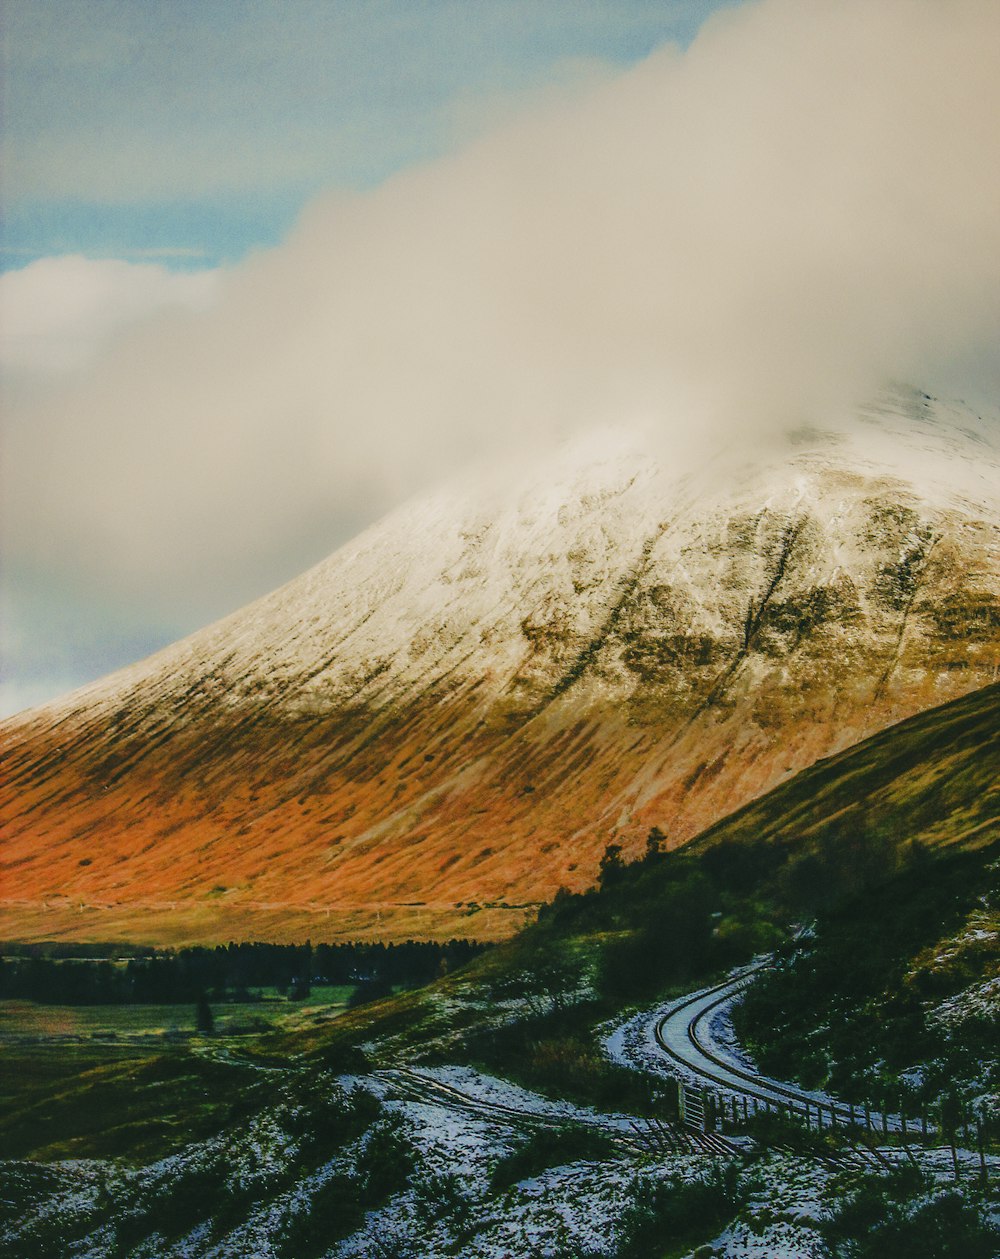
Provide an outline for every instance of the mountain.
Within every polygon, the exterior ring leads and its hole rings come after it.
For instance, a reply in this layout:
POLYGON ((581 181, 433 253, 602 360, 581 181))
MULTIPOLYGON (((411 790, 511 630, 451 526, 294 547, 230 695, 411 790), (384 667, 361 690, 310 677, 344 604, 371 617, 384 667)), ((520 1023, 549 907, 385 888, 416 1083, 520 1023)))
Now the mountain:
POLYGON ((700 459, 640 433, 597 434, 570 444, 512 485, 470 479, 403 507, 302 577, 231 617, 112 677, 5 723, 3 936, 23 938, 186 940, 510 933, 558 886, 586 887, 609 839, 635 852, 654 823, 677 845, 804 768, 901 719, 994 681, 1000 670, 1000 434, 966 407, 898 389, 842 423, 750 445, 734 438, 700 459))

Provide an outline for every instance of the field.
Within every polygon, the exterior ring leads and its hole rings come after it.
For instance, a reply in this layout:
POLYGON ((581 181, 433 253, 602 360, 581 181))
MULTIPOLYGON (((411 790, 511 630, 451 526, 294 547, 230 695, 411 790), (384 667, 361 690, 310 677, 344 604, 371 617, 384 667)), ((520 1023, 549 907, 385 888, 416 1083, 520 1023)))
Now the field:
MULTIPOLYGON (((20 1000, 0 1000, 0 1044, 45 1041, 86 1040, 135 1042, 196 1037, 194 1004, 116 1005, 72 1006, 43 1004, 20 1000)), ((261 1001, 210 1003, 215 1023, 214 1038, 296 1027, 314 1021, 334 1017, 346 1009, 353 986, 316 986, 305 1001, 293 1002, 280 997, 272 990, 264 989, 261 1001)))

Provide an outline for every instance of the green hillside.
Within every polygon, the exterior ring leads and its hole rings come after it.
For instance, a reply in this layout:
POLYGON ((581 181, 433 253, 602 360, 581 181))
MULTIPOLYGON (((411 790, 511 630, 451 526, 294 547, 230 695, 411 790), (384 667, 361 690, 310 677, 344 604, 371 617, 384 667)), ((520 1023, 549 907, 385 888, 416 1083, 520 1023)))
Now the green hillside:
POLYGON ((980 845, 1000 836, 1000 687, 999 683, 895 725, 833 757, 821 761, 704 832, 688 847, 695 853, 724 842, 765 841, 817 847, 834 840, 851 844, 851 834, 861 832, 895 842, 917 841, 934 847, 980 845))

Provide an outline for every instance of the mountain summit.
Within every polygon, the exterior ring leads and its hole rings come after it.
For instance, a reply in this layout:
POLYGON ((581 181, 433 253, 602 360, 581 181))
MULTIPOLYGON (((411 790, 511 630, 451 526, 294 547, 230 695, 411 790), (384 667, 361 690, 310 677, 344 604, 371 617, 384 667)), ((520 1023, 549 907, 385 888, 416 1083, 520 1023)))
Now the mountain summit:
POLYGON ((568 446, 504 490, 469 481, 407 505, 286 587, 137 665, 5 724, 3 936, 158 941, 370 935, 506 935, 559 886, 586 887, 608 841, 635 852, 654 823, 677 844, 811 763, 911 714, 994 681, 1000 672, 1000 435, 965 407, 898 389, 832 431, 811 430, 672 468, 665 443, 596 435, 568 446))

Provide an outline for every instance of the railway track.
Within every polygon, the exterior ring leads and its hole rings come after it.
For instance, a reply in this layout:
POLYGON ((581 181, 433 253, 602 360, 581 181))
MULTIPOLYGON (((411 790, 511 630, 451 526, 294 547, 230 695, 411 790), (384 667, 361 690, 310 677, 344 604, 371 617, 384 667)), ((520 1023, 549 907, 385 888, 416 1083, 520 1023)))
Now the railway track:
MULTIPOLYGON (((694 1075, 704 1087, 709 1085, 745 1102, 753 1101, 755 1114, 762 1104, 765 1110, 775 1109, 804 1118, 808 1126, 867 1130, 869 1137, 845 1143, 840 1152, 823 1155, 824 1161, 839 1166, 860 1166, 886 1171, 894 1164, 874 1145, 874 1137, 880 1125, 883 1133, 903 1131, 902 1117, 874 1113, 826 1097, 822 1098, 752 1072, 731 1061, 723 1059, 706 1042, 705 1031, 715 1011, 769 965, 767 961, 745 971, 741 975, 684 999, 657 1018, 652 1031, 658 1048, 686 1073, 694 1075)), ((695 1125, 705 1123, 700 1100, 690 1105, 691 1090, 682 1084, 688 1103, 685 1108, 695 1125)))
POLYGON ((602 1131, 620 1148, 636 1153, 698 1153, 716 1156, 735 1154, 735 1148, 720 1135, 696 1130, 687 1125, 667 1123, 662 1120, 623 1116, 626 1126, 609 1116, 580 1111, 567 1115, 530 1110, 477 1096, 412 1068, 398 1067, 377 1072, 378 1076, 390 1083, 397 1092, 409 1100, 439 1105, 528 1130, 583 1125, 602 1131))

